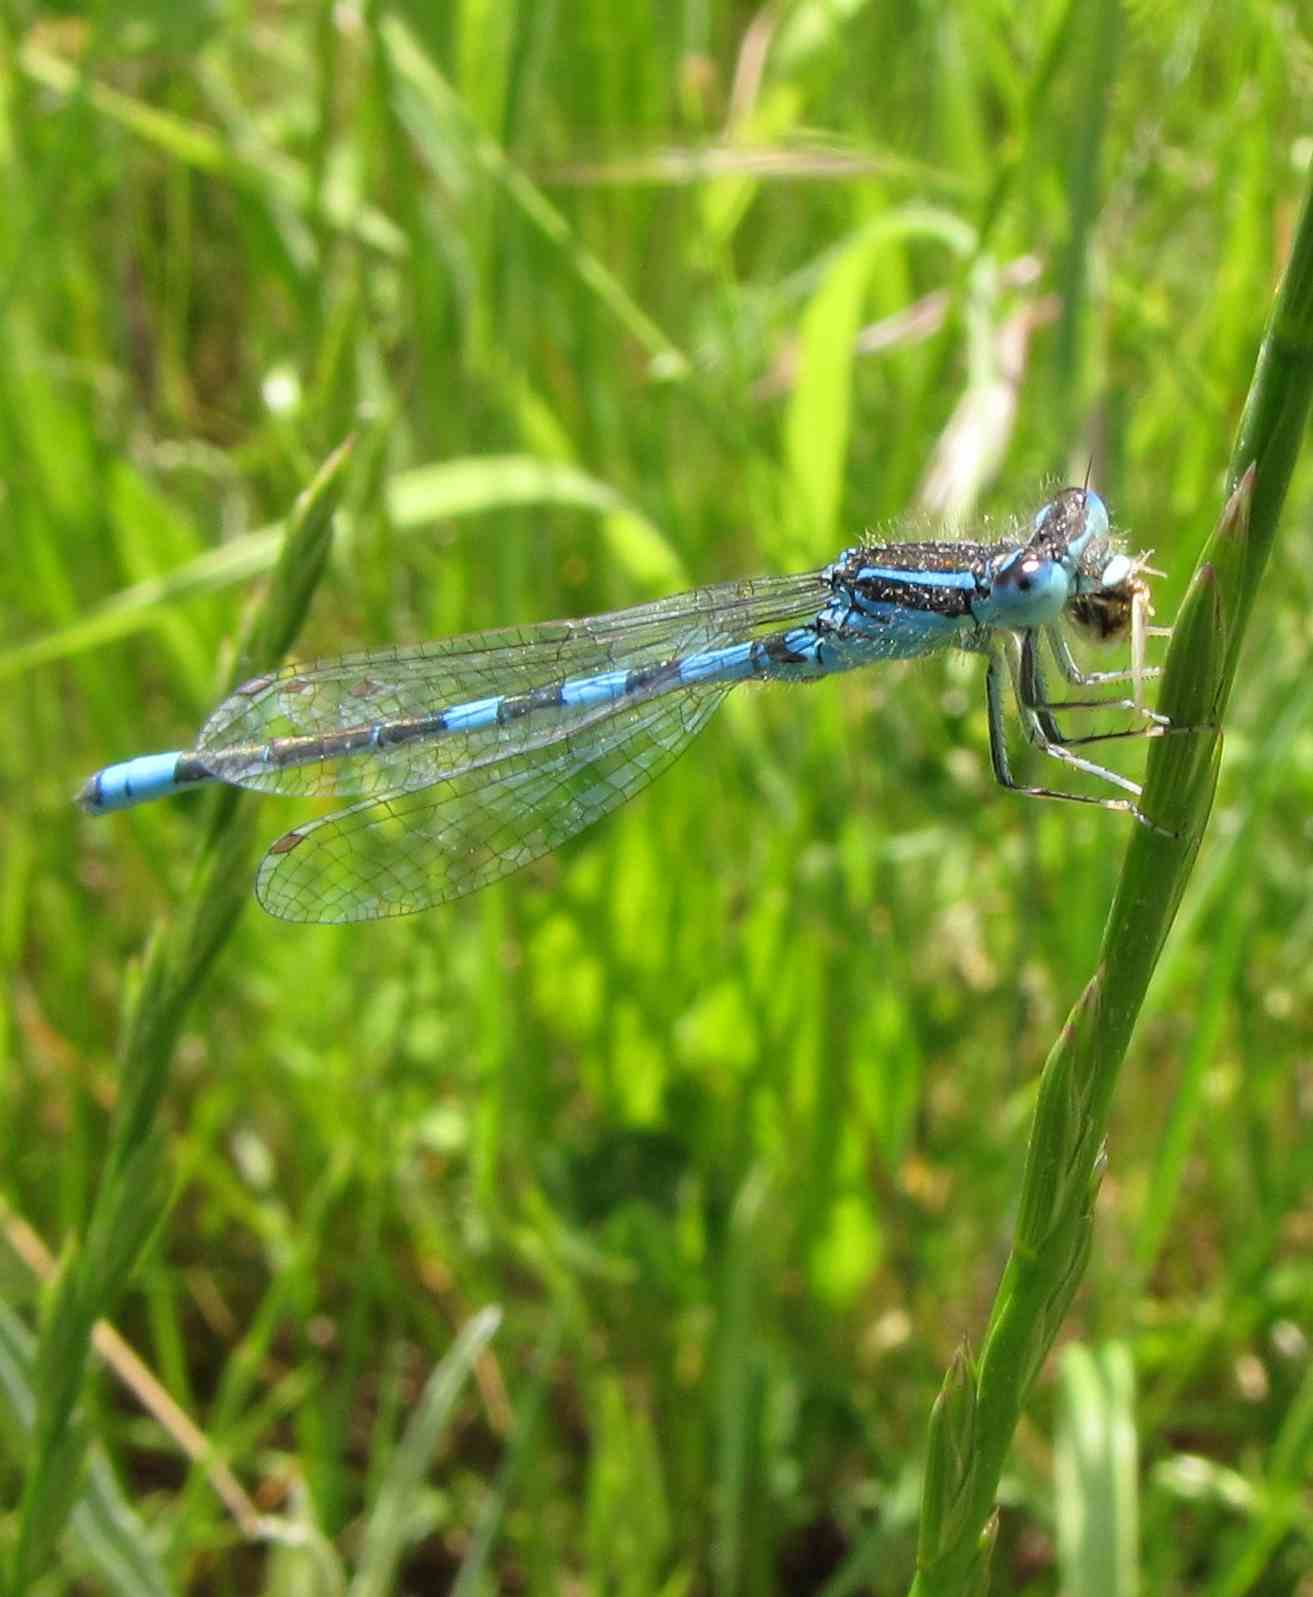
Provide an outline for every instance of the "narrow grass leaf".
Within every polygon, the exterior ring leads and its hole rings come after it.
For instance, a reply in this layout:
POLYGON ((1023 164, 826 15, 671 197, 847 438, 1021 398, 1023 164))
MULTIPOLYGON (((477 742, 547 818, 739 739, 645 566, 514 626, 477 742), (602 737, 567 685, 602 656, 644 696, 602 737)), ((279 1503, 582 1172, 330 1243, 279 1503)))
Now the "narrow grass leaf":
POLYGON ((790 473, 809 537, 819 546, 832 542, 838 515, 849 436, 854 343, 877 248, 867 240, 839 258, 807 308, 802 321, 799 372, 787 414, 786 439, 790 473))
POLYGON ((523 1474, 532 1467, 545 1402, 564 1333, 564 1315, 559 1313, 550 1323, 538 1345, 531 1372, 519 1402, 507 1452, 494 1488, 486 1501, 450 1597, 471 1597, 483 1590, 488 1564, 512 1499, 523 1474))
POLYGON ((1129 1351, 1124 1344, 1114 1343, 1096 1353, 1079 1344, 1067 1348, 1062 1360, 1060 1420, 1056 1439, 1055 1470, 1058 1553, 1062 1590, 1069 1597, 1134 1597, 1138 1589, 1138 1454, 1134 1406, 1134 1365, 1129 1351))
POLYGON ((873 274, 886 251, 901 241, 932 239, 965 256, 975 244, 974 233, 958 218, 932 207, 919 205, 888 212, 860 230, 842 249, 834 252, 802 316, 797 376, 785 418, 785 445, 793 496, 811 548, 830 548, 836 540, 850 437, 853 373, 858 353, 857 334, 873 274))
POLYGON ((1209 1597, 1242 1597, 1258 1588, 1280 1547, 1292 1536, 1308 1543, 1307 1485, 1313 1466, 1313 1369, 1307 1368, 1286 1409, 1266 1463, 1264 1491, 1250 1495, 1246 1504, 1248 1524, 1226 1572, 1209 1587, 1209 1597))
MULTIPOLYGON (((108 1146, 83 1247, 70 1246, 50 1294, 37 1363, 35 1442, 25 1481, 10 1590, 23 1593, 49 1560, 75 1494, 86 1446, 76 1415, 95 1321, 109 1316, 163 1210, 163 1152, 158 1117, 177 1037, 190 1003, 246 900, 242 862, 248 850, 247 827, 237 824, 238 794, 225 790, 210 805, 201 861, 180 921, 170 933, 153 939, 138 995, 125 1020, 120 1053, 120 1084, 108 1146)), ((251 622, 243 659, 257 670, 277 663, 297 630, 324 567, 331 535, 331 516, 350 454, 349 443, 336 451, 298 501, 290 521, 288 537, 265 602, 251 622)))
MULTIPOLYGON (((151 1545, 147 1528, 124 1497, 110 1464, 99 1447, 91 1449, 80 1482, 75 1470, 72 1478, 78 1487, 66 1531, 73 1549, 72 1563, 82 1562, 97 1575, 103 1590, 127 1597, 169 1597, 175 1590, 151 1545)), ((0 1427, 15 1462, 24 1459, 31 1448, 35 1407, 35 1339, 9 1307, 0 1302, 0 1427)))
POLYGON ((443 1439, 456 1402, 479 1356, 494 1336, 502 1318, 499 1311, 491 1307, 479 1313, 465 1327, 430 1376, 368 1514, 361 1565, 349 1588, 351 1597, 384 1597, 395 1588, 396 1572, 407 1545, 412 1519, 411 1507, 443 1439))
POLYGON ((577 238, 564 215, 482 129, 404 23, 395 14, 384 19, 379 31, 398 77, 414 95, 425 116, 410 121, 422 153, 432 155, 435 141, 463 143, 482 172, 500 187, 531 227, 553 246, 580 281, 630 336, 645 350, 664 379, 684 378, 692 368, 684 355, 630 295, 613 273, 577 238))
POLYGON ((1091 1244, 1092 1204, 1112 1093, 1152 974, 1184 892, 1211 808, 1221 753, 1219 730, 1239 655, 1240 640, 1270 550, 1313 393, 1313 189, 1310 184, 1260 356, 1228 472, 1231 491, 1177 618, 1164 667, 1160 706, 1181 730, 1155 740, 1148 758, 1141 810, 1154 824, 1135 828, 1104 933, 1099 963, 1047 1061, 1026 1164, 1017 1237, 1000 1285, 980 1361, 977 1434, 980 1456, 973 1474, 974 1507, 956 1547, 918 1570, 914 1597, 958 1592, 979 1554, 978 1536, 992 1513, 996 1485, 1027 1390, 1077 1284, 1091 1244), (1088 1202, 1064 1207, 1085 1186, 1088 1202))
POLYGON ((756 1333, 761 1244, 760 1224, 767 1207, 768 1183, 760 1171, 749 1175, 740 1190, 731 1215, 718 1351, 718 1451, 715 1547, 713 1555, 716 1590, 731 1594, 741 1589, 751 1553, 749 1513, 759 1462, 762 1375, 756 1333))
POLYGON ((237 188, 292 207, 307 220, 318 217, 382 255, 403 261, 409 252, 405 236, 385 213, 360 201, 359 197, 330 184, 320 207, 307 169, 271 148, 240 155, 213 130, 135 98, 105 84, 87 78, 63 60, 29 41, 17 52, 18 65, 35 82, 66 97, 83 92, 98 115, 122 127, 180 166, 221 177, 237 188))
MULTIPOLYGON (((665 551, 664 566, 676 561, 665 534, 617 490, 578 468, 525 455, 493 455, 463 458, 422 466, 399 474, 386 485, 386 507, 395 529, 405 533, 430 529, 436 522, 521 507, 543 506, 592 511, 618 522, 617 547, 624 551, 633 539, 634 565, 646 573, 657 563, 657 550, 665 551)), ((160 577, 133 585, 65 627, 0 651, 0 681, 125 638, 159 624, 160 611, 191 597, 230 588, 273 568, 286 544, 287 525, 281 522, 234 538, 160 577)))

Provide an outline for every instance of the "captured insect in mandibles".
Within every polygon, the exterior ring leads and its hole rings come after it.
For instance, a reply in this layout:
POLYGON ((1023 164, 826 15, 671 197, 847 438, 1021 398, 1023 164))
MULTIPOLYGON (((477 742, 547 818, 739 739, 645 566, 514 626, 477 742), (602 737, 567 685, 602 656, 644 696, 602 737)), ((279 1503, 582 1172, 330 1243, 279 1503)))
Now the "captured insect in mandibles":
POLYGON ((193 750, 141 757, 100 770, 80 790, 81 807, 98 815, 213 781, 293 796, 341 796, 355 801, 333 814, 294 827, 272 845, 258 870, 257 897, 273 915, 294 921, 354 922, 410 913, 469 894, 541 857, 634 795, 678 757, 732 686, 746 681, 810 681, 879 661, 917 657, 950 647, 984 654, 991 757, 997 782, 1022 794, 1102 805, 1141 819, 1138 785, 1074 751, 1083 744, 1162 733, 1170 724, 1141 703, 1149 599, 1145 559, 1118 550, 1103 501, 1089 488, 1066 488, 1001 542, 895 541, 854 546, 824 568, 804 574, 727 583, 596 617, 499 630, 287 667, 243 684, 210 715, 193 750), (1045 754, 1116 789, 1120 796, 1088 796, 1017 784, 1005 745, 1005 687, 1008 682, 1027 740, 1045 754), (1079 669, 1062 630, 1064 620, 1089 638, 1131 641, 1131 669, 1087 674, 1079 669), (1071 738, 1061 734, 1056 710, 1132 710, 1142 719, 1132 728, 1071 738), (1084 688, 1131 682, 1133 697, 1049 700, 1039 655, 1043 644, 1068 682, 1084 688))

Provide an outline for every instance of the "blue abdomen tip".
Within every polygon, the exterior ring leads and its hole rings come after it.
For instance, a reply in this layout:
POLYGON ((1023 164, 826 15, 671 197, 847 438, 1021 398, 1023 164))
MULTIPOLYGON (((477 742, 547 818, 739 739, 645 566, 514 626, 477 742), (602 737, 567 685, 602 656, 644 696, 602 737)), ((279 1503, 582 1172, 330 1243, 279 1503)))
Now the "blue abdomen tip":
POLYGON ((177 766, 182 754, 175 752, 141 757, 108 767, 96 773, 84 784, 77 797, 80 807, 89 813, 100 814, 129 807, 161 797, 175 790, 177 766))

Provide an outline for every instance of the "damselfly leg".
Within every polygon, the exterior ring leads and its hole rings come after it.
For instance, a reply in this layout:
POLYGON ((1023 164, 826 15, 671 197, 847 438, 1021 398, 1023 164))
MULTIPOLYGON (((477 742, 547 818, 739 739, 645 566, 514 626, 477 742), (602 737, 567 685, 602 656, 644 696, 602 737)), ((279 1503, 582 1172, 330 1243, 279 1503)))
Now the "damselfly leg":
MULTIPOLYGON (((1023 795, 1082 803, 1131 815, 1155 832, 1164 831, 1138 808, 1141 786, 1124 775, 1077 754, 1074 749, 1096 743, 1162 735, 1174 730, 1168 719, 1128 699, 1050 700, 1038 654, 1038 628, 1000 639, 989 655, 986 686, 991 763, 997 782, 1023 795), (1012 770, 1006 742, 1006 704, 1009 686, 1027 742, 1036 750, 1093 779, 1123 791, 1128 797, 1080 793, 1018 782, 1012 770), (1127 710, 1150 719, 1147 724, 1072 737, 1061 731, 1054 711, 1127 710)), ((1064 640, 1049 635, 1060 668, 1073 660, 1064 640)), ((1100 680, 1126 680, 1130 673, 1099 673, 1100 680)))

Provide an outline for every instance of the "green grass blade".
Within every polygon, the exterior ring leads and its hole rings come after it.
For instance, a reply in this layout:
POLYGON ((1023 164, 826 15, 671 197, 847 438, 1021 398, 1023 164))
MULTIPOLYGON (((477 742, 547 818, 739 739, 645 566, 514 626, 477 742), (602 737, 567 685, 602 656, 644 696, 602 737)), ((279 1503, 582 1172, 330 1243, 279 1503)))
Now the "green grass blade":
MULTIPOLYGON (((119 125, 155 149, 163 157, 189 169, 223 178, 238 190, 247 189, 272 202, 291 205, 308 216, 314 208, 314 190, 305 168, 267 149, 255 155, 238 156, 226 142, 209 129, 123 93, 106 84, 86 80, 63 60, 30 42, 17 53, 17 63, 34 82, 67 97, 84 92, 92 109, 107 122, 119 125)), ((406 241, 390 218, 375 208, 360 205, 355 197, 330 188, 323 211, 324 219, 383 256, 401 260, 407 255, 406 241)))
MULTIPOLYGON (((9 1590, 23 1593, 47 1563, 77 1492, 87 1441, 76 1415, 95 1321, 108 1316, 167 1206, 167 1173, 158 1119, 176 1041, 186 1012, 214 958, 248 899, 244 866, 249 851, 247 826, 238 819, 238 794, 226 790, 214 796, 201 860, 180 923, 153 941, 136 999, 126 1018, 120 1052, 120 1083, 110 1140, 83 1245, 72 1244, 53 1286, 45 1315, 37 1361, 35 1439, 26 1474, 9 1590)), ((277 664, 298 629, 323 570, 331 535, 331 519, 351 449, 345 446, 332 455, 292 512, 286 544, 265 602, 254 617, 241 658, 255 672, 277 664)))
MULTIPOLYGON (((101 1589, 122 1597, 169 1597, 176 1589, 155 1553, 148 1530, 122 1492, 108 1459, 99 1448, 91 1449, 70 1512, 66 1534, 73 1547, 73 1563, 83 1563, 96 1574, 101 1589)), ((3 1414, 2 1430, 16 1459, 25 1459, 31 1446, 35 1409, 35 1340, 8 1306, 0 1302, 0 1410, 3 1414)))
POLYGON ((1080 1344, 1069 1347, 1062 1358, 1062 1410, 1055 1450, 1058 1543, 1062 1588, 1067 1597, 1137 1597, 1139 1572, 1137 1440, 1134 1413, 1134 1367, 1127 1347, 1114 1343, 1094 1353, 1080 1344))
MULTIPOLYGON (((1273 540, 1313 394, 1313 191, 1309 188, 1231 459, 1231 496, 1202 556, 1173 628, 1158 705, 1177 726, 1196 730, 1155 740, 1148 760, 1142 807, 1158 829, 1136 828, 1107 923, 1099 963, 1046 1062, 1032 1128, 1013 1249, 997 1293, 979 1366, 974 1456, 969 1470, 971 1510, 951 1536, 943 1534, 939 1497, 930 1499, 915 1596, 956 1593, 979 1562, 981 1542, 993 1513, 998 1478, 1031 1382, 1048 1351, 1089 1256, 1092 1214, 1112 1093, 1147 987, 1184 892, 1211 808, 1221 751, 1220 728, 1240 651, 1241 638, 1273 540)), ((952 1467, 938 1456, 945 1444, 932 1429, 935 1451, 927 1467, 927 1481, 939 1480, 952 1467)))
POLYGON ((667 379, 682 378, 691 370, 687 358, 639 305, 603 262, 575 236, 565 216, 507 156, 491 137, 485 133, 404 24, 395 14, 384 19, 379 30, 399 80, 414 97, 413 130, 420 148, 432 159, 441 144, 465 150, 474 166, 500 187, 528 224, 559 252, 584 286, 639 345, 667 379))
MULTIPOLYGON (((513 1, 260 7, 145 1, 129 7, 0 5, 0 535, 5 547, 0 703, 0 1183, 12 1218, 79 1248, 72 1269, 94 1299, 148 1247, 112 1317, 144 1367, 202 1432, 199 1448, 95 1366, 77 1401, 89 1462, 36 1593, 61 1597, 109 1582, 75 1545, 77 1515, 102 1452, 175 1583, 217 1592, 346 1590, 423 1382, 483 1303, 506 1315, 413 1500, 397 1583, 447 1592, 470 1545, 473 1585, 529 1591, 889 1593, 913 1579, 927 1414, 956 1347, 967 1347, 936 1411, 922 1527, 927 1561, 987 1519, 996 1588, 1057 1589, 1050 1454, 1060 1367, 1044 1347, 1134 1327, 1145 1593, 1294 1589, 1313 1569, 1298 1510, 1313 1273, 1308 1267, 1313 939, 1313 569, 1293 536, 1252 620, 1263 646, 1236 681, 1211 832, 1135 1021, 1186 843, 1141 839, 1112 965, 1098 951, 1129 834, 1124 817, 1008 799, 992 786, 978 660, 891 664, 810 688, 736 691, 679 768, 622 813, 504 885, 443 912, 349 932, 243 915, 254 844, 310 812, 274 794, 240 803, 195 934, 183 890, 218 797, 204 792, 92 823, 68 802, 75 782, 108 758, 182 744, 201 719, 284 540, 286 508, 334 441, 368 419, 302 653, 366 649, 610 610, 698 585, 808 568, 896 524, 935 537, 940 511, 998 529, 1087 463, 1131 550, 1152 549, 1159 620, 1173 618, 1221 499, 1228 454, 1308 178, 1313 8, 1258 0, 1213 7, 1079 0, 899 7, 852 0, 628 6, 513 1), (168 1004, 191 938, 221 951, 183 1015, 160 1104, 101 1199, 108 1140, 145 1065, 115 1063, 125 1016, 168 1004), (1133 1020, 1135 1056, 1110 1101, 1109 1168, 1092 1223, 1103 1063, 1133 1020), (1015 1267, 993 1319, 1037 1096, 1042 1102, 1015 1267), (165 983, 141 957, 162 902, 174 929, 165 983), (1041 1095, 1037 1078, 1073 998, 1099 972, 1041 1095), (532 1359, 559 1304, 570 1327, 546 1376, 532 1359), (540 1382, 547 1397, 507 1473, 508 1441, 540 1382), (976 1491, 1001 1435, 1004 1461, 994 1493, 976 1491)), ((85 1305, 0 1258, 0 1295, 30 1329, 56 1319, 30 1390, 76 1365, 85 1305)), ((1155 819, 1210 777, 1208 739, 1105 746, 1128 777, 1152 754, 1155 819)), ((1191 599, 1205 678, 1237 623, 1222 550, 1191 599)), ((44 1443, 0 1451, 0 1588, 14 1551, 23 1478, 44 1443)), ((1283 516, 1293 533, 1313 527, 1313 460, 1299 460, 1283 516)), ((1273 403, 1301 335, 1296 319, 1271 340, 1273 403)), ((1113 730, 1113 716, 1070 717, 1072 732, 1113 730)), ((1251 546, 1269 477, 1258 461, 1251 546)), ((961 1590, 990 1573, 978 1544, 961 1590)))
MULTIPOLYGON (((666 537, 626 497, 598 478, 571 466, 518 454, 478 456, 434 463, 400 473, 384 485, 388 515, 398 532, 418 532, 444 520, 531 507, 588 510, 626 530, 645 556, 629 563, 647 576, 655 565, 668 576, 679 566, 666 537)), ((286 545, 287 527, 281 523, 243 534, 197 556, 166 575, 138 583, 54 631, 0 650, 0 682, 134 635, 159 624, 163 612, 189 598, 230 588, 273 568, 286 545)))
POLYGON ((368 1514, 361 1565, 350 1587, 350 1597, 384 1597, 395 1588, 396 1571, 411 1534, 411 1506, 447 1429, 455 1404, 479 1356, 495 1334, 502 1317, 496 1309, 485 1309, 471 1320, 430 1375, 368 1514))
POLYGON ((495 1487, 487 1497, 478 1523, 473 1529, 468 1550, 452 1590, 452 1597, 469 1597, 483 1589, 487 1568, 509 1507, 523 1481, 524 1472, 532 1466, 551 1375, 564 1333, 564 1316, 559 1312, 547 1327, 539 1343, 529 1377, 522 1388, 513 1429, 495 1487))

